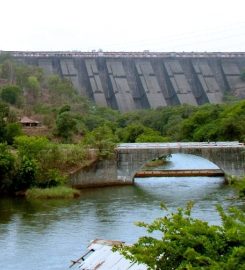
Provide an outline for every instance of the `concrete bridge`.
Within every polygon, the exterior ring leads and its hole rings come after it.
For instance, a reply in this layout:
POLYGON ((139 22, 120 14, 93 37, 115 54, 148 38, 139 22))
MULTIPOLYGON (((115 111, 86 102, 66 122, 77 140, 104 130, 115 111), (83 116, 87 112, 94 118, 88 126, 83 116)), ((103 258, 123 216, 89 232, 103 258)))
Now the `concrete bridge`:
POLYGON ((116 158, 113 160, 102 161, 97 163, 92 167, 85 171, 83 170, 75 174, 71 178, 71 184, 78 187, 93 186, 99 186, 119 184, 132 184, 136 172, 139 171, 146 162, 163 155, 178 153, 190 154, 200 156, 216 164, 225 174, 232 175, 241 176, 245 175, 245 148, 244 144, 237 142, 216 142, 206 143, 195 142, 189 143, 133 143, 119 144, 116 149, 116 158))
MULTIPOLYGON (((195 52, 137 52, 61 52, 23 52, 13 51, 9 53, 18 61, 43 68, 46 74, 56 74, 71 81, 79 93, 88 97, 100 106, 111 107, 122 112, 131 111, 144 108, 154 108, 182 104, 201 105, 205 103, 211 103, 213 104, 222 103, 224 94, 227 91, 237 97, 244 98, 245 82, 241 80, 240 76, 242 71, 245 67, 245 52, 195 52)), ((0 51, 0 54, 6 52, 0 51)))

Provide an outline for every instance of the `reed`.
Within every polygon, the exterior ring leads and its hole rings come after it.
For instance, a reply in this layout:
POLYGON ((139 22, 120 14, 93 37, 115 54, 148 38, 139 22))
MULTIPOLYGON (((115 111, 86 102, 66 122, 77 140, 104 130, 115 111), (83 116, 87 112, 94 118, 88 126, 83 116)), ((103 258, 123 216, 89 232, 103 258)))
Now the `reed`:
POLYGON ((80 192, 77 190, 70 187, 62 186, 57 186, 59 187, 43 188, 45 189, 39 188, 34 188, 28 189, 26 193, 26 197, 29 199, 72 199, 80 196, 80 192))

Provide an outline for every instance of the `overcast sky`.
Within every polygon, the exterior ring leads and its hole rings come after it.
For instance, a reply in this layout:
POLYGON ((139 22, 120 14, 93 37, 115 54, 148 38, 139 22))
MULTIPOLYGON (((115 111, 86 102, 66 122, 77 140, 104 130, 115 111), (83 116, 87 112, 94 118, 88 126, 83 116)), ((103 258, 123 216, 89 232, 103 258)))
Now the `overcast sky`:
POLYGON ((141 51, 145 50, 156 51, 245 51, 245 0, 149 0, 61 0, 0 0, 0 50, 46 50, 50 51, 63 50, 71 50, 88 51, 101 49, 105 51, 141 51))

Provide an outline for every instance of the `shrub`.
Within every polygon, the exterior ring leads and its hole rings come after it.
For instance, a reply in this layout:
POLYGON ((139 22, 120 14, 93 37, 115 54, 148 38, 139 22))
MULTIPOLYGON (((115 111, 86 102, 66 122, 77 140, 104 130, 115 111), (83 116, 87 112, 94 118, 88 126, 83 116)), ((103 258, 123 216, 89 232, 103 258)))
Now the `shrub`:
POLYGON ((14 141, 14 139, 16 136, 20 136, 22 134, 22 130, 20 124, 18 123, 9 123, 8 125, 7 123, 6 130, 6 140, 8 144, 12 145, 14 141))
POLYGON ((239 197, 244 198, 245 198, 245 177, 240 178, 235 176, 228 176, 227 179, 229 184, 234 186, 238 192, 239 197))
POLYGON ((131 246, 123 246, 113 248, 118 250, 127 258, 133 261, 146 264, 150 269, 165 270, 180 269, 211 269, 216 270, 220 269, 229 270, 244 269, 245 253, 245 216, 243 212, 235 208, 229 208, 227 215, 221 207, 217 207, 222 220, 222 226, 218 226, 210 225, 206 222, 201 220, 192 218, 191 213, 192 203, 189 203, 185 209, 180 209, 175 213, 156 219, 150 225, 139 221, 138 226, 146 228, 148 233, 152 233, 158 231, 163 235, 158 239, 151 236, 146 236, 139 238, 138 242, 131 246))
POLYGON ((77 131, 77 123, 73 115, 68 111, 64 111, 57 116, 56 123, 57 135, 61 137, 66 141, 69 141, 74 133, 77 131))
POLYGON ((117 136, 113 134, 112 130, 108 127, 106 126, 102 126, 96 128, 92 131, 86 134, 82 141, 82 145, 88 148, 93 148, 97 150, 97 155, 99 159, 109 159, 113 157, 114 157, 114 151, 115 145, 118 140, 117 136))
POLYGON ((36 159, 43 158, 43 151, 47 150, 49 147, 49 143, 48 139, 44 137, 26 136, 19 136, 15 138, 14 142, 21 156, 25 156, 31 159, 36 159))
POLYGON ((24 155, 24 157, 23 155, 20 162, 20 166, 17 172, 16 178, 14 182, 14 189, 17 190, 24 190, 31 187, 31 186, 35 186, 37 183, 38 165, 36 161, 24 155))
POLYGON ((13 105, 16 105, 20 99, 21 90, 18 86, 14 85, 10 85, 2 88, 1 95, 2 100, 13 105))
POLYGON ((44 171, 44 175, 41 177, 40 178, 38 182, 37 181, 37 186, 41 188, 46 188, 59 186, 65 184, 66 180, 66 177, 62 175, 60 171, 56 169, 50 169, 45 173, 44 171))
POLYGON ((15 168, 15 159, 14 157, 8 149, 6 144, 4 144, 0 143, 0 191, 2 190, 6 190, 11 186, 12 182, 12 178, 15 168))

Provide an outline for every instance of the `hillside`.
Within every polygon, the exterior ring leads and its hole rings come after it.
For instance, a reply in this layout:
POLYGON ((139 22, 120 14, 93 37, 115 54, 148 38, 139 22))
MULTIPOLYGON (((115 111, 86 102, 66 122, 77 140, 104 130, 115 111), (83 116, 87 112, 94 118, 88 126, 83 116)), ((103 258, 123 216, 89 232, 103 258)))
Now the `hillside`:
MULTIPOLYGON (((83 167, 102 159, 114 158, 114 145, 119 142, 161 142, 184 141, 245 141, 245 99, 237 101, 236 97, 229 95, 226 103, 218 104, 205 104, 201 106, 183 105, 159 107, 155 109, 140 110, 124 113, 105 107, 100 107, 77 93, 70 81, 54 75, 48 76, 39 68, 15 62, 12 58, 0 59, 0 178, 0 190, 14 190, 25 189, 31 186, 46 187, 64 183, 69 174, 83 167)), ((243 80, 244 74, 240 74, 243 80)))

